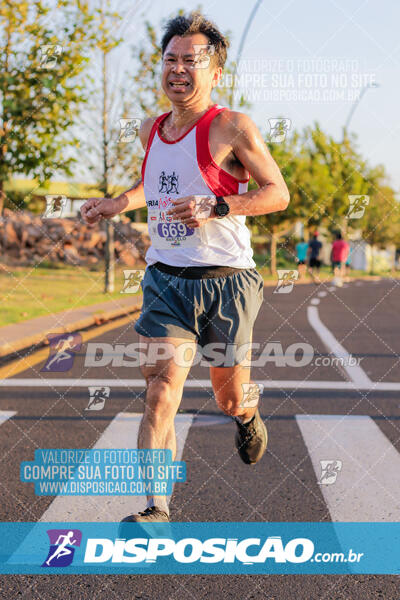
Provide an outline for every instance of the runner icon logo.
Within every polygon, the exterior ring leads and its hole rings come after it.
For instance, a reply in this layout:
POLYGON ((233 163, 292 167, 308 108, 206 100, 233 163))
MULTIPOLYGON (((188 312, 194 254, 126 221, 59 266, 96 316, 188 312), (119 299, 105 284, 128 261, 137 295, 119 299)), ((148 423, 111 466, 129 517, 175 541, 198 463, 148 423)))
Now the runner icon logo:
POLYGON ((128 143, 132 142, 136 139, 137 133, 141 126, 141 120, 136 118, 119 118, 120 132, 118 142, 128 143))
POLYGON ((159 177, 159 193, 167 193, 165 194, 174 193, 179 194, 178 185, 178 174, 177 176, 174 170, 171 175, 166 175, 164 170, 162 171, 159 177))
POLYGON ((298 279, 298 270, 277 270, 278 276, 278 283, 273 293, 289 293, 292 291, 294 284, 298 279))
POLYGON ((212 44, 193 44, 194 52, 195 53, 194 68, 208 68, 210 62, 211 56, 215 56, 215 46, 212 44))
POLYGON ((320 478, 318 482, 319 485, 331 485, 335 483, 338 475, 342 468, 342 461, 338 460, 320 460, 321 470, 321 474, 320 478))
POLYGON ((281 118, 279 119, 276 118, 268 120, 270 127, 270 141, 273 143, 281 143, 286 139, 286 135, 291 126, 291 120, 287 118, 281 118))
POLYGON ((50 541, 50 548, 46 559, 42 566, 43 567, 64 567, 68 566, 72 563, 75 551, 75 547, 79 547, 82 539, 82 531, 74 529, 72 530, 64 529, 54 529, 50 530, 46 530, 50 541))
POLYGON ((123 270, 125 281, 121 293, 125 293, 127 294, 132 293, 136 293, 139 289, 141 281, 144 275, 144 270, 123 270))
POLYGON ((258 404, 260 395, 263 393, 264 385, 260 384, 250 383, 242 383, 243 394, 243 398, 240 404, 241 407, 256 407, 258 404))
POLYGON ((40 60, 39 67, 48 70, 54 69, 57 64, 58 57, 60 57, 63 51, 63 47, 61 45, 45 44, 40 47, 40 60))
POLYGON ((349 203, 349 208, 346 217, 353 219, 357 219, 361 218, 364 214, 366 206, 368 206, 369 202, 369 195, 348 195, 349 203))
POLYGON ((78 333, 64 333, 60 334, 48 334, 47 337, 50 345, 49 356, 41 371, 52 372, 65 372, 72 368, 76 352, 80 350, 82 343, 82 336, 78 333))
POLYGON ((85 410, 102 410, 104 407, 106 399, 108 399, 110 395, 110 387, 88 386, 89 393, 89 397, 90 396, 88 405, 85 410))
POLYGON ((67 201, 66 195, 45 195, 46 204, 46 208, 42 218, 61 218, 64 209, 67 201))

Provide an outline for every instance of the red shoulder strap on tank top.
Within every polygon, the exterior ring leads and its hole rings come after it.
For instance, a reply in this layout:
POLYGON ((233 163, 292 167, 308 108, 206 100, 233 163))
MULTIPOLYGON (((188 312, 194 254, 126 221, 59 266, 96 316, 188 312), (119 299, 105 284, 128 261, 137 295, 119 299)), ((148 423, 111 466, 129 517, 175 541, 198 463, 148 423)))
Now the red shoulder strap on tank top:
POLYGON ((239 190, 239 183, 247 183, 249 178, 241 180, 235 177, 217 165, 214 161, 211 154, 209 140, 209 133, 212 120, 222 111, 227 109, 216 104, 205 116, 199 123, 196 128, 196 136, 197 158, 199 168, 206 183, 216 196, 220 196, 233 194, 237 194, 239 190))
POLYGON ((150 148, 156 132, 160 123, 169 113, 168 111, 168 113, 164 113, 158 117, 157 117, 152 126, 148 140, 144 157, 141 170, 141 174, 142 182, 144 181, 145 169, 150 148))

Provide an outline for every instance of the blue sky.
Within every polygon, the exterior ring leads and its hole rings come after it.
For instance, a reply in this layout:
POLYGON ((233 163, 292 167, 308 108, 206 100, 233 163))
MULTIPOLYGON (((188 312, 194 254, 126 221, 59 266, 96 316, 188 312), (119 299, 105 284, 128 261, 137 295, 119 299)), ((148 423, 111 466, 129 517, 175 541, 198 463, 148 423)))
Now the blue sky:
MULTIPOLYGON (((299 129, 317 120, 324 130, 339 138, 354 100, 364 85, 378 83, 379 87, 368 89, 358 106, 351 121, 350 130, 358 135, 359 149, 371 164, 383 163, 386 167, 391 183, 396 189, 400 189, 400 171, 398 165, 398 143, 400 122, 398 118, 400 47, 398 24, 400 20, 400 2, 393 0, 370 1, 356 0, 264 0, 260 6, 247 37, 239 73, 243 76, 244 90, 253 104, 249 112, 264 134, 269 131, 268 119, 280 116, 292 119, 292 128, 299 129), (341 70, 340 78, 334 74, 336 64, 341 70), (299 98, 299 93, 305 94, 304 98, 299 98)), ((234 61, 244 26, 255 2, 244 3, 240 0, 202 1, 203 12, 212 19, 223 32, 231 31, 230 59, 234 61)), ((152 0, 145 15, 154 25, 184 6, 188 11, 198 7, 198 2, 170 0, 166 2, 152 0)), ((143 34, 143 27, 135 20, 126 28, 125 34, 129 41, 138 41, 143 34)), ((163 32, 159 29, 159 40, 163 32)))

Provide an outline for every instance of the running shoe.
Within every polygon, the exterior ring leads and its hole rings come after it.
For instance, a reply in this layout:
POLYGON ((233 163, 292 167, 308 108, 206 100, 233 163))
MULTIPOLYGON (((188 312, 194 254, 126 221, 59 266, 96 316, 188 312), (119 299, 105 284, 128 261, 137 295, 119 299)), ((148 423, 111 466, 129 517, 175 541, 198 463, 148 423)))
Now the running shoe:
POLYGON ((260 460, 266 451, 268 438, 267 431, 257 408, 255 415, 250 422, 243 424, 239 418, 235 417, 235 421, 237 425, 238 430, 235 437, 235 442, 240 458, 247 464, 255 464, 260 460))
POLYGON ((143 522, 148 523, 155 522, 153 523, 164 522, 169 522, 169 517, 167 513, 161 510, 156 506, 152 506, 137 514, 130 515, 124 518, 120 523, 128 522, 135 523, 139 523, 143 522))

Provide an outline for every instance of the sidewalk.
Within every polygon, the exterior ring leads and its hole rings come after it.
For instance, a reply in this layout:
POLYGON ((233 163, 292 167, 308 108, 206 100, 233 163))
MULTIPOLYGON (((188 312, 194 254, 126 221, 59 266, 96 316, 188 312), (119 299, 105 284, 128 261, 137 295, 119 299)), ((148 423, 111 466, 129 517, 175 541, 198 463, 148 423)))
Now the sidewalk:
POLYGON ((125 316, 140 309, 142 302, 142 295, 137 296, 117 298, 111 301, 78 308, 35 318, 24 322, 8 325, 0 328, 0 358, 44 342, 48 333, 55 333, 72 332, 105 322, 115 318, 125 316))

